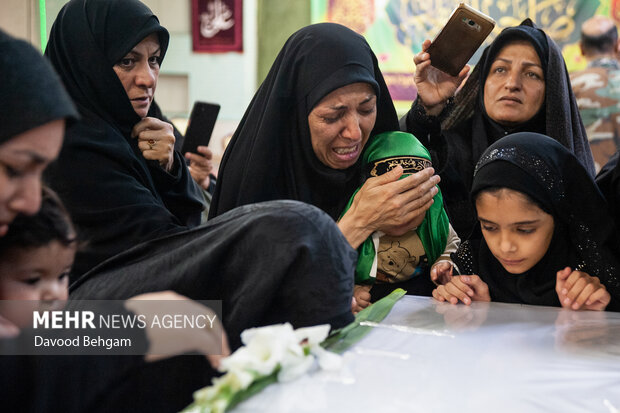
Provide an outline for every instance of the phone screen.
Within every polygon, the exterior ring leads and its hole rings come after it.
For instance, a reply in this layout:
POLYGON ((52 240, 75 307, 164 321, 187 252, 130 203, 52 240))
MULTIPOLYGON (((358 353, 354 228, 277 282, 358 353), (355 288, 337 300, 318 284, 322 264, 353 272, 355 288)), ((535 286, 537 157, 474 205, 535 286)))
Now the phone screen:
POLYGON ((219 104, 198 101, 195 102, 190 116, 181 151, 184 155, 187 152, 197 153, 197 146, 208 146, 216 121, 220 108, 219 104))

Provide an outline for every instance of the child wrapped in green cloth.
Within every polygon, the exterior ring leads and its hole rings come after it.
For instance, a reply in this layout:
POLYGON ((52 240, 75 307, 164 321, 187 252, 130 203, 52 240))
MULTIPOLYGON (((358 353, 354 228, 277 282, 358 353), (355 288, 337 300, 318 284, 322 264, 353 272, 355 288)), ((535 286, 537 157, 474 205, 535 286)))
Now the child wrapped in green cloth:
MULTIPOLYGON (((460 243, 460 239, 450 225, 443 203, 443 198, 439 189, 431 207, 416 220, 406 227, 398 227, 375 232, 359 246, 355 279, 355 297, 358 311, 386 295, 397 287, 407 290, 409 294, 430 296, 434 287, 430 274, 431 265, 449 265, 449 255, 457 249, 460 243)), ((376 136, 364 151, 363 157, 367 178, 381 175, 401 164, 404 171, 401 179, 425 168, 432 166, 429 152, 413 134, 403 132, 386 132, 376 136)), ((347 211, 353 201, 356 191, 350 199, 343 213, 347 211)))

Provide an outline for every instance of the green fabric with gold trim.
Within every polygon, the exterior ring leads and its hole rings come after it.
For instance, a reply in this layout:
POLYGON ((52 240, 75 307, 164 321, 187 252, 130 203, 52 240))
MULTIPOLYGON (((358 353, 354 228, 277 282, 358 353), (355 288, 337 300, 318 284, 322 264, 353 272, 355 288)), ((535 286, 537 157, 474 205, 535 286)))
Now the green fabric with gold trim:
MULTIPOLYGON (((430 153, 413 134, 397 131, 376 135, 364 152, 363 157, 367 177, 378 176, 391 170, 398 165, 402 166, 404 171, 402 178, 425 168, 432 166, 430 153)), ((427 210, 425 218, 416 231, 421 240, 427 255, 428 262, 432 265, 445 249, 449 232, 449 221, 443 205, 441 190, 435 195, 433 205, 427 210)), ((355 284, 373 284, 376 277, 371 277, 370 273, 376 253, 372 237, 368 237, 358 248, 358 259, 355 278, 355 284)), ((358 188, 348 202, 342 215, 350 208, 358 188)))

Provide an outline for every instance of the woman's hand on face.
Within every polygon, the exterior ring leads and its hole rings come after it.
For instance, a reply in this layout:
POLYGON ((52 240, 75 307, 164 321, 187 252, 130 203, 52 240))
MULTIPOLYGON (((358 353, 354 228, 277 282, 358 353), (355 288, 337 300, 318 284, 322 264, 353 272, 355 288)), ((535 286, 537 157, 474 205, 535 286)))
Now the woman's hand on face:
POLYGON ((446 100, 455 94, 456 91, 466 77, 470 69, 467 64, 456 77, 450 75, 432 66, 430 56, 426 51, 431 44, 431 40, 425 40, 422 45, 422 51, 413 57, 416 68, 414 79, 417 88, 418 94, 428 115, 438 115, 443 110, 446 100))
POLYGON ((440 302, 448 301, 452 304, 456 304, 460 301, 469 306, 472 301, 491 301, 488 286, 478 275, 463 275, 461 276, 454 276, 447 284, 438 286, 432 293, 433 297, 440 302))
POLYGON ((369 236, 375 231, 387 228, 402 227, 410 223, 415 223, 418 217, 429 209, 438 190, 436 185, 440 180, 439 176, 435 176, 433 168, 428 168, 399 180, 403 172, 401 165, 378 177, 369 178, 356 194, 350 208, 341 219, 338 224, 341 230, 351 245, 356 248, 369 236))
POLYGON ((192 177, 204 190, 208 189, 210 182, 210 174, 213 170, 213 166, 212 159, 213 155, 211 150, 206 146, 198 146, 197 150, 199 154, 188 152, 184 156, 190 161, 189 170, 192 177))
POLYGON ((133 127, 131 136, 138 139, 138 145, 145 159, 158 161, 161 166, 168 172, 172 170, 174 159, 174 147, 175 139, 173 126, 169 123, 156 118, 149 117, 145 117, 133 127))
POLYGON ((605 286, 601 284, 598 277, 591 276, 584 272, 580 271, 572 271, 569 266, 557 272, 556 285, 556 291, 561 304, 563 308, 575 310, 588 310, 603 311, 607 306, 611 299, 609 292, 607 292, 605 286))

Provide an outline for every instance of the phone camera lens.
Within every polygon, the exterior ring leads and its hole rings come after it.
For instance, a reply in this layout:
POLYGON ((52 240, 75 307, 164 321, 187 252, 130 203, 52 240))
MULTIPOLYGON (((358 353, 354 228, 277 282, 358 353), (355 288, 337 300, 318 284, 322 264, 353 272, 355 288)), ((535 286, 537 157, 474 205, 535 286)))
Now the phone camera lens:
POLYGON ((476 23, 472 20, 469 20, 468 23, 471 27, 472 26, 476 23))

